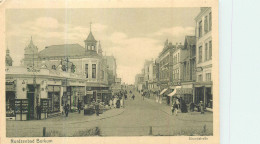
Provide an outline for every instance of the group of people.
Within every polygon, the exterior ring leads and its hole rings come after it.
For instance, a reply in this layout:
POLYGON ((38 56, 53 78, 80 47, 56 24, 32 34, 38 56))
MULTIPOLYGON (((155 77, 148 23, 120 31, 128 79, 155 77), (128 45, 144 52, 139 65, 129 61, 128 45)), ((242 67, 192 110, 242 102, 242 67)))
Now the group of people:
MULTIPOLYGON (((182 98, 177 98, 173 103, 171 107, 172 112, 172 116, 174 114, 176 117, 179 110, 183 113, 184 113, 188 112, 186 103, 185 102, 182 98)), ((200 101, 200 103, 196 105, 193 103, 190 104, 190 111, 193 112, 195 107, 197 107, 198 112, 201 112, 201 114, 204 114, 204 106, 203 101, 200 101)))
POLYGON ((172 115, 173 113, 176 117, 179 110, 183 113, 184 113, 188 112, 186 103, 184 102, 186 101, 181 98, 176 98, 172 105, 171 110, 172 108, 172 115))

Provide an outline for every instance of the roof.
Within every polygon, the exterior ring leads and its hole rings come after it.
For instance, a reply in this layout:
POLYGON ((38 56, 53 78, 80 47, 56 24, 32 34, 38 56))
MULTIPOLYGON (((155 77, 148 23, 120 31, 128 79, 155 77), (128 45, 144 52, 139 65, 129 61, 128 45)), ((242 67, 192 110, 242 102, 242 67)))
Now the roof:
POLYGON ((90 32, 86 40, 87 41, 97 42, 94 37, 92 33, 93 32, 90 32))
POLYGON ((196 37, 194 36, 186 36, 185 39, 184 48, 187 48, 187 45, 196 45, 196 37))
POLYGON ((64 44, 60 45, 54 45, 45 47, 45 49, 43 49, 43 50, 39 52, 39 56, 42 57, 51 57, 68 56, 81 56, 85 55, 85 49, 81 46, 78 44, 64 44))
POLYGON ((196 45, 196 37, 194 36, 186 36, 187 43, 190 45, 196 45))

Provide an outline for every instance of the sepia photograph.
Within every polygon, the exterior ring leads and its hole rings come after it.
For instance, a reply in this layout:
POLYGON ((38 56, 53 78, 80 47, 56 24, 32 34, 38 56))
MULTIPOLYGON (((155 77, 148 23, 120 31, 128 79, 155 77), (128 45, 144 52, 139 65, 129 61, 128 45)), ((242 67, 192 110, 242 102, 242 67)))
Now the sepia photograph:
MULTIPOLYGON (((214 122, 218 122, 218 118, 214 115, 218 102, 218 84, 218 53, 218 40, 214 39, 213 30, 218 31, 214 19, 212 7, 198 7, 140 7, 88 8, 11 8, 5 9, 5 47, 1 49, 5 52, 5 97, 4 102, 5 132, 6 138, 12 138, 10 143, 36 143, 36 139, 26 140, 16 139, 14 138, 51 137, 132 137, 147 136, 151 137, 182 136, 189 136, 189 140, 196 140, 214 136, 214 122)), ((52 139, 44 140, 38 143, 52 143, 52 139)))

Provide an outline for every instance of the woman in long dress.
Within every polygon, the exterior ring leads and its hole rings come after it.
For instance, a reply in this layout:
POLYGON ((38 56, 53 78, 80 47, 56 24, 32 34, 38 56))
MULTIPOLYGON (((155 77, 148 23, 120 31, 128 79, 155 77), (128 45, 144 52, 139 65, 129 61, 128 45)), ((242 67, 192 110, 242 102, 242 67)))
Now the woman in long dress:
POLYGON ((114 98, 113 103, 115 109, 116 107, 117 98, 114 98))

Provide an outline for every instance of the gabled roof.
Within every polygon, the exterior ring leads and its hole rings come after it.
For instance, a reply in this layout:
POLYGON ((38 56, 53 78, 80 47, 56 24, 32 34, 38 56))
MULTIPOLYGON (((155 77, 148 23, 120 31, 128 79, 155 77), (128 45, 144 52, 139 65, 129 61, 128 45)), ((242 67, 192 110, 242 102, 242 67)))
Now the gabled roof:
POLYGON ((42 57, 52 57, 69 56, 81 56, 85 55, 85 49, 81 46, 78 44, 64 44, 60 45, 54 45, 45 47, 45 49, 43 49, 43 50, 39 52, 39 56, 42 57))

